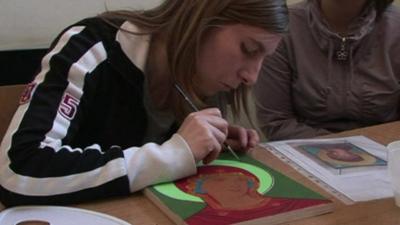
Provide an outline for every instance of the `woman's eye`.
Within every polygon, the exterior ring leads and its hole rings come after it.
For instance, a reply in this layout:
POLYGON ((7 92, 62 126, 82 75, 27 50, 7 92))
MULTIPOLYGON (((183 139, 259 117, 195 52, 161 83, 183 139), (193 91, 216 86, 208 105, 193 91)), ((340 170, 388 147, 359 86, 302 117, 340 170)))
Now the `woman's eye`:
POLYGON ((249 56, 256 56, 258 54, 259 50, 259 48, 255 45, 243 43, 241 43, 241 49, 243 53, 249 56))

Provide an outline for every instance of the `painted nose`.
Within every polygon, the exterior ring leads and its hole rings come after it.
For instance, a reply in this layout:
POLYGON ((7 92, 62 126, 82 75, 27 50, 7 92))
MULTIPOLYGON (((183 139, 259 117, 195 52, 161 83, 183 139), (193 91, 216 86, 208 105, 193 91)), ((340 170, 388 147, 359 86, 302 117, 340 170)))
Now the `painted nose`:
POLYGON ((257 62, 254 62, 247 67, 242 69, 239 74, 240 77, 242 81, 242 83, 248 86, 254 85, 258 78, 262 64, 262 60, 258 60, 257 62))

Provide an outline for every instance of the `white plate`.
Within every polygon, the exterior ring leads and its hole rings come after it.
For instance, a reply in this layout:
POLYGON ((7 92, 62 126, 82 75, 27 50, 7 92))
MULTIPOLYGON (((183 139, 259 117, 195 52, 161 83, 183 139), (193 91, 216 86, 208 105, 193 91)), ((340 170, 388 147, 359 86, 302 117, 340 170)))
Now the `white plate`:
POLYGON ((92 211, 77 208, 54 206, 23 206, 19 207, 15 207, 11 208, 5 210, 0 213, 0 225, 14 225, 20 222, 28 220, 35 220, 46 221, 52 225, 132 225, 117 218, 104 214, 92 211))

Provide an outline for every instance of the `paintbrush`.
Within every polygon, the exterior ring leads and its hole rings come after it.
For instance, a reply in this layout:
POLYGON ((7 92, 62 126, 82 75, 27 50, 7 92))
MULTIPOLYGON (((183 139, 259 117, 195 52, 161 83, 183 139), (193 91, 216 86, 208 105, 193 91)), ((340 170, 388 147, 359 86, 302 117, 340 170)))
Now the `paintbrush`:
MULTIPOLYGON (((196 112, 200 110, 194 105, 194 104, 191 100, 180 87, 177 83, 175 83, 175 87, 180 94, 189 105, 192 109, 192 110, 196 112)), ((240 161, 240 159, 234 151, 227 143, 223 143, 224 147, 229 150, 229 151, 236 159, 240 161)))

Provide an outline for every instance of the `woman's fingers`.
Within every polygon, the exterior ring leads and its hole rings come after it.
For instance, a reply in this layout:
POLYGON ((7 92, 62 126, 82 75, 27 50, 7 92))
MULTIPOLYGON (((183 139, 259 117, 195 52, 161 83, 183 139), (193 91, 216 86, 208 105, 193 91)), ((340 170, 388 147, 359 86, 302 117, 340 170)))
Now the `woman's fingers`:
POLYGON ((186 141, 190 147, 196 161, 202 161, 206 164, 217 158, 221 151, 225 142, 227 142, 233 149, 238 150, 246 151, 256 146, 259 141, 258 133, 252 129, 248 129, 238 126, 230 126, 226 120, 222 118, 220 110, 216 108, 210 108, 189 114, 185 119, 178 132, 186 141))
POLYGON ((178 132, 185 140, 188 144, 191 150, 196 161, 202 160, 206 158, 206 162, 208 163, 215 159, 219 154, 222 148, 222 144, 226 139, 228 131, 228 124, 221 116, 221 112, 217 109, 213 108, 211 109, 207 109, 197 112, 192 113, 187 116, 181 126, 178 132))
POLYGON ((258 134, 256 130, 252 129, 246 129, 242 127, 238 126, 229 126, 228 131, 228 138, 227 142, 236 150, 242 150, 246 151, 254 147, 259 143, 260 139, 258 134))

